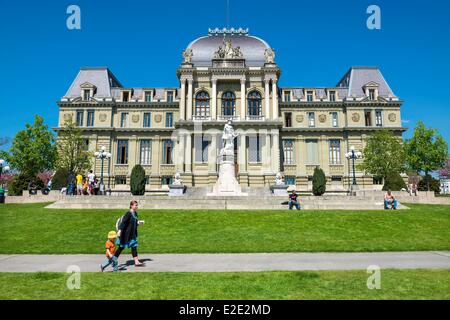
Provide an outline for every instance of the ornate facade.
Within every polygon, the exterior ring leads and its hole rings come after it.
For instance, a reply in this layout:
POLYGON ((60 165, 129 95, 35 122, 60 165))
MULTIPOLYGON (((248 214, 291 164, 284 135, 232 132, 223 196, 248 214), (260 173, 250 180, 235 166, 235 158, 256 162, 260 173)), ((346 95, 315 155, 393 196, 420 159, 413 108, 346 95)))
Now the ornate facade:
MULTIPOLYGON (((287 184, 294 185, 298 191, 310 191, 312 187, 312 172, 317 165, 324 170, 328 180, 327 190, 346 191, 350 182, 351 167, 344 154, 353 146, 361 151, 366 137, 379 128, 388 128, 400 137, 403 131, 400 110, 402 102, 392 91, 377 67, 352 67, 334 87, 282 87, 278 85, 281 71, 276 62, 275 51, 262 39, 249 35, 248 30, 214 29, 208 35, 195 40, 183 51, 181 64, 177 71, 180 86, 175 88, 131 88, 123 86, 108 68, 82 68, 65 95, 59 102, 59 122, 57 130, 63 130, 65 120, 72 119, 83 129, 88 149, 95 151, 104 145, 113 156, 105 165, 105 183, 114 189, 128 188, 130 172, 137 163, 145 168, 149 190, 160 190, 170 183, 175 173, 179 172, 184 183, 189 186, 213 186, 218 178, 217 156, 221 146, 221 134, 225 122, 231 119, 239 135, 236 142, 236 177, 241 185, 258 187, 273 185, 277 172, 282 172, 287 184)), ((356 171, 358 183, 367 189, 381 182, 369 175, 356 171)), ((100 174, 100 160, 94 164, 95 173, 100 174)))

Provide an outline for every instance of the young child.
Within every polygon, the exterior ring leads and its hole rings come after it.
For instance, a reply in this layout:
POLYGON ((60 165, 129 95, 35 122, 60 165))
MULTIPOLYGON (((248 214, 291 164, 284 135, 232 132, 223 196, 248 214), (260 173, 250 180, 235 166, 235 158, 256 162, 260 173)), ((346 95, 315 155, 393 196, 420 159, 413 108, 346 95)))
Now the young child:
POLYGON ((106 256, 107 258, 104 263, 100 266, 101 268, 101 272, 103 272, 108 266, 112 264, 114 272, 118 270, 117 265, 118 267, 118 259, 114 256, 116 249, 115 240, 116 242, 117 235, 115 231, 110 231, 108 234, 108 239, 105 245, 106 249, 106 256))

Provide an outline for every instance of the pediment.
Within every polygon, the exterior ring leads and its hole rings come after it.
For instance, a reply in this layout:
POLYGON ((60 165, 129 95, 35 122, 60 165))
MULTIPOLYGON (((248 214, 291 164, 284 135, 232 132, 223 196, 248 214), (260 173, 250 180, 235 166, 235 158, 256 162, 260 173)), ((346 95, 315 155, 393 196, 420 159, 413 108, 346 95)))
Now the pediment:
POLYGON ((363 88, 370 87, 379 87, 379 84, 373 81, 371 81, 367 83, 363 86, 363 88))
POLYGON ((80 87, 80 88, 85 89, 95 89, 96 87, 96 86, 89 82, 85 82, 81 84, 80 87))

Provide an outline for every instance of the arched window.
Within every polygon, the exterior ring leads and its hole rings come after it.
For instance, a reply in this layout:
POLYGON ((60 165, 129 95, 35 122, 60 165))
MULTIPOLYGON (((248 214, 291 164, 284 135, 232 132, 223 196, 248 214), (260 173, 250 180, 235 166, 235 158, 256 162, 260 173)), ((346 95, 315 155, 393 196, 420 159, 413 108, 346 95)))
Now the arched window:
POLYGON ((197 93, 196 97, 195 106, 195 116, 199 118, 208 118, 210 115, 210 98, 208 93, 204 91, 200 91, 202 92, 197 93))
POLYGON ((233 92, 225 92, 222 96, 222 115, 225 116, 234 116, 235 114, 235 108, 236 98, 233 92))
POLYGON ((251 116, 258 116, 258 117, 262 115, 261 105, 262 105, 261 101, 262 101, 260 93, 256 91, 253 91, 248 94, 248 115, 251 116))

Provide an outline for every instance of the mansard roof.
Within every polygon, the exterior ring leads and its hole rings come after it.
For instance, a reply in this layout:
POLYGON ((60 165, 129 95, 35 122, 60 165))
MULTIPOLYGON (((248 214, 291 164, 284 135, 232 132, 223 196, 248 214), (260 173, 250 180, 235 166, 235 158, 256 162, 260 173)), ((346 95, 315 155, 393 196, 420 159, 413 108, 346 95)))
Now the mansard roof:
POLYGON ((87 83, 95 86, 96 90, 94 97, 97 98, 107 98, 111 97, 111 88, 122 87, 121 83, 120 83, 108 68, 104 67, 84 67, 80 69, 78 74, 67 92, 64 97, 67 98, 75 98, 81 96, 81 87, 86 85, 87 83))
POLYGON ((348 87, 348 97, 352 97, 354 96, 358 98, 365 96, 364 88, 367 84, 372 83, 378 84, 378 95, 385 98, 391 97, 395 97, 393 92, 384 78, 379 68, 377 67, 354 67, 356 66, 350 68, 348 72, 344 76, 337 84, 338 87, 348 87))

